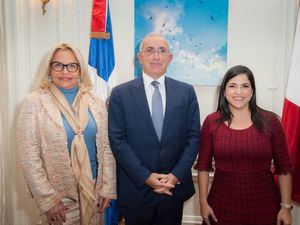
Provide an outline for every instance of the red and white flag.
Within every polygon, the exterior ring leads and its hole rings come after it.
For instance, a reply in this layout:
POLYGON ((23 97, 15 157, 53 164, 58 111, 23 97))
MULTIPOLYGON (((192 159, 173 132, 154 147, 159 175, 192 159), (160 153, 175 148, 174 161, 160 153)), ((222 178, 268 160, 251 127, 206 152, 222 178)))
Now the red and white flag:
POLYGON ((295 172, 293 175, 293 186, 292 199, 300 204, 300 17, 298 13, 298 18, 295 36, 292 57, 289 76, 287 86, 286 95, 284 103, 282 119, 282 123, 285 130, 290 153, 293 164, 295 168, 295 172))

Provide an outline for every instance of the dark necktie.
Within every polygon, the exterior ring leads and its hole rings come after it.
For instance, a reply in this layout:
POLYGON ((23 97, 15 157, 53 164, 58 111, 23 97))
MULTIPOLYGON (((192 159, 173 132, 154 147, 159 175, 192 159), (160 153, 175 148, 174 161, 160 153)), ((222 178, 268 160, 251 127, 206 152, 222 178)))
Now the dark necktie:
POLYGON ((152 98, 152 119, 155 130, 160 141, 161 137, 163 121, 163 109, 162 98, 159 89, 159 82, 157 81, 153 81, 151 84, 155 87, 154 92, 152 98))

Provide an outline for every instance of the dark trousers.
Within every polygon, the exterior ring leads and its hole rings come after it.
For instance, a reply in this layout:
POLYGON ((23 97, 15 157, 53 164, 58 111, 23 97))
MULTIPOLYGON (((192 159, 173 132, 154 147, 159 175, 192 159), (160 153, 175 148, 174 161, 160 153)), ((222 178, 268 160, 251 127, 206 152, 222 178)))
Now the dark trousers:
POLYGON ((176 200, 171 196, 161 195, 157 195, 155 203, 151 206, 143 206, 140 208, 134 208, 120 207, 120 211, 122 215, 125 219, 125 224, 128 225, 181 225, 182 219, 183 206, 183 202, 176 200))

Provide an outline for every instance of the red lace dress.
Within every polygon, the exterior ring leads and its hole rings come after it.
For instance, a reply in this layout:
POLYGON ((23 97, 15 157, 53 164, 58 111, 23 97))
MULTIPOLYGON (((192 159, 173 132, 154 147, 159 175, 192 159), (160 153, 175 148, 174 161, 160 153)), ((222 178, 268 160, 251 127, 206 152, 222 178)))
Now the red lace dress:
POLYGON ((274 181, 272 172, 270 170, 272 158, 274 160, 275 170, 276 174, 285 174, 292 171, 292 167, 289 156, 284 133, 280 122, 274 113, 266 112, 263 113, 270 127, 270 131, 266 133, 259 132, 253 125, 248 128, 241 130, 235 130, 230 128, 224 123, 220 124, 215 120, 219 118, 219 113, 216 112, 209 115, 204 122, 201 134, 201 142, 197 166, 199 170, 211 171, 212 167, 212 159, 214 158, 216 168, 212 185, 208 197, 208 202, 212 208, 218 220, 217 224, 211 221, 211 224, 222 225, 275 225, 277 214, 280 208, 280 195, 278 187, 274 181))

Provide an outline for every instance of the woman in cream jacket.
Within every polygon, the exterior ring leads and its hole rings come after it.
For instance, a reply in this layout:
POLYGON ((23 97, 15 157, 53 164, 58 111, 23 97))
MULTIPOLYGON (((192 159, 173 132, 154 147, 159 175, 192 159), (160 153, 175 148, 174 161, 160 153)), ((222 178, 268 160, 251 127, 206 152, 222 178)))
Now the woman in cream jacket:
POLYGON ((41 214, 42 224, 67 225, 82 224, 80 225, 100 224, 102 214, 109 204, 111 200, 116 198, 116 180, 115 161, 110 148, 107 131, 107 114, 105 103, 99 100, 91 91, 91 83, 86 66, 80 53, 72 44, 62 43, 51 49, 44 60, 37 84, 36 90, 28 95, 23 102, 17 123, 17 138, 19 161, 29 188, 36 202, 41 214))

